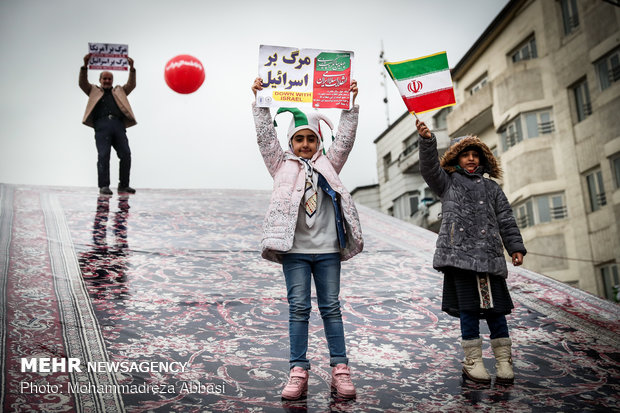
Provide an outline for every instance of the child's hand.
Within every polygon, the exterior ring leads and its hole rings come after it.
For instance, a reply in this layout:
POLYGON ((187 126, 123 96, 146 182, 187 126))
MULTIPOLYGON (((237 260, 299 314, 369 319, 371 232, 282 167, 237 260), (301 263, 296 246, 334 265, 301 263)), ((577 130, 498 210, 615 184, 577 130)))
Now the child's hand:
POLYGON ((251 89, 255 96, 257 95, 257 91, 263 89, 262 82, 262 78, 258 77, 254 80, 254 81, 251 87, 251 89))
POLYGON ((427 139, 432 137, 430 130, 428 128, 425 123, 419 120, 416 120, 416 125, 418 132, 420 136, 427 139))
POLYGON ((352 105, 353 107, 355 104, 355 100, 358 93, 358 90, 357 81, 352 79, 351 81, 350 90, 353 94, 352 105))
POLYGON ((523 262, 523 254, 520 252, 516 252, 512 254, 512 264, 515 266, 520 266, 523 262))

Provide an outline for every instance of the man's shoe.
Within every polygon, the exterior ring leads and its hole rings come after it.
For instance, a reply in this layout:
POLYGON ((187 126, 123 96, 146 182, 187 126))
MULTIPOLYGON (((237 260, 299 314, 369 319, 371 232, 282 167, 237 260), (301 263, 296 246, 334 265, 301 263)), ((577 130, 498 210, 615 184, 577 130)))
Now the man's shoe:
POLYGON ((135 194, 136 192, 136 190, 128 186, 126 187, 118 187, 118 192, 121 193, 135 194))
POLYGON ((331 387, 336 390, 338 397, 344 398, 351 399, 356 397, 356 391, 350 377, 350 371, 349 367, 345 364, 339 364, 332 368, 332 378, 331 387))
POLYGON ((282 392, 282 399, 291 400, 296 400, 300 398, 307 393, 308 385, 308 371, 300 367, 296 366, 291 369, 289 379, 287 383, 282 392))
POLYGON ((108 186, 103 187, 99 188, 99 193, 102 195, 112 195, 113 193, 108 186))

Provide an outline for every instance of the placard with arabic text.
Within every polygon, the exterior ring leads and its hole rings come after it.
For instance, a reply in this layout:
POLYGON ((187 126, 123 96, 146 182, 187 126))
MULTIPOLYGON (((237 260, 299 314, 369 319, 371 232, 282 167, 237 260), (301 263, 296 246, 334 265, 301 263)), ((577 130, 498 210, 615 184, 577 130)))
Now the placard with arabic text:
POLYGON ((88 65, 88 69, 101 70, 128 70, 128 44, 89 43, 89 52, 91 55, 88 65))
POLYGON ((329 51, 314 49, 303 49, 288 47, 261 45, 259 49, 259 66, 258 71, 263 83, 263 89, 257 93, 257 107, 302 107, 351 109, 351 95, 350 90, 353 57, 354 53, 350 51, 329 51))

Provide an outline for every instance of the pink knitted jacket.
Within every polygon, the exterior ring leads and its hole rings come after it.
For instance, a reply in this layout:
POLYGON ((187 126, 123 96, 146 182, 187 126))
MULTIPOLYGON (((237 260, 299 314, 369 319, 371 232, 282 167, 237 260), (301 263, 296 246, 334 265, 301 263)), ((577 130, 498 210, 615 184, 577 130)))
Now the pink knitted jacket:
MULTIPOLYGON (((259 148, 269 172, 275 181, 269 207, 263 223, 262 257, 275 262, 282 262, 279 253, 289 251, 293 244, 298 213, 305 183, 304 169, 298 161, 285 159, 285 153, 278 140, 269 109, 257 107, 252 104, 259 148)), ((355 141, 359 110, 357 105, 349 111, 342 111, 337 133, 325 156, 319 150, 312 159, 311 163, 315 170, 322 174, 333 189, 339 194, 347 238, 347 246, 340 251, 342 261, 347 260, 363 250, 363 239, 358 214, 353 199, 340 180, 338 175, 346 161, 355 141)))

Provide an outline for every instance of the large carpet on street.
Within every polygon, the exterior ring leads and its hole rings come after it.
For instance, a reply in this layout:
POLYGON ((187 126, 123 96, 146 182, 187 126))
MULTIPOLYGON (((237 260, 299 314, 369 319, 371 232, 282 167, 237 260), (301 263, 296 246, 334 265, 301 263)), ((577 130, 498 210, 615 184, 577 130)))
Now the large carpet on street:
MULTIPOLYGON (((153 412, 275 412, 279 411, 424 412, 508 411, 513 412, 555 412, 620 411, 620 306, 524 269, 509 267, 508 283, 516 308, 508 319, 512 337, 516 379, 512 386, 474 384, 462 378, 459 321, 440 311, 442 276, 431 267, 436 235, 359 205, 366 246, 364 252, 343 264, 341 298, 349 356, 358 395, 354 401, 341 400, 331 395, 329 359, 321 322, 314 300, 309 355, 312 363, 308 396, 301 401, 285 403, 279 398, 288 370, 287 300, 281 267, 261 259, 259 249, 262 222, 269 198, 269 191, 225 190, 140 190, 130 197, 99 197, 94 188, 35 187, 0 184, 0 399, 3 411, 153 412), (80 371, 68 368, 32 368, 32 360, 46 360, 79 362, 80 371)), ((488 369, 494 374, 494 362, 483 322, 484 358, 488 369)))

